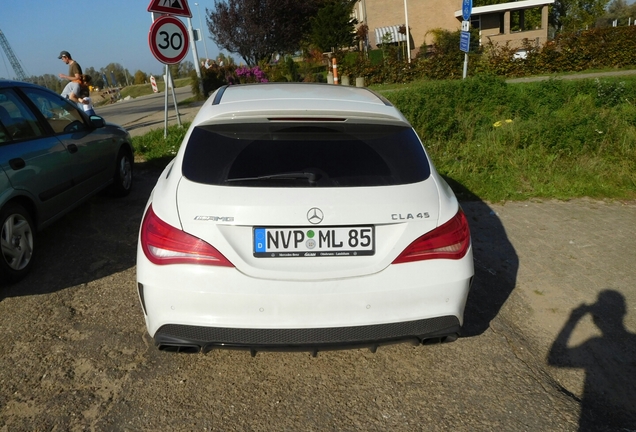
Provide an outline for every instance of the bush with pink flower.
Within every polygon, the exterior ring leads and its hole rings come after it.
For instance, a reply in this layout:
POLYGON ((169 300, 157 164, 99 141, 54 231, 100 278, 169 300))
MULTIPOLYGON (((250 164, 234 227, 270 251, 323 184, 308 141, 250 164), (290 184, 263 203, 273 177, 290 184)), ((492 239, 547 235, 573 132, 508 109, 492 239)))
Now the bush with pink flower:
POLYGON ((263 70, 258 66, 251 67, 247 66, 240 66, 236 68, 235 73, 238 79, 239 83, 260 83, 269 82, 263 70))

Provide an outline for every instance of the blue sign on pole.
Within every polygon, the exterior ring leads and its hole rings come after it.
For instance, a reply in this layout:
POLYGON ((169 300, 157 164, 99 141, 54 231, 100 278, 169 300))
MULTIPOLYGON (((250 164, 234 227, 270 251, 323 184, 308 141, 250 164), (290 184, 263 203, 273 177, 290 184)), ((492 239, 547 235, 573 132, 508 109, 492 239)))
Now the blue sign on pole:
POLYGON ((469 51, 470 41, 470 32, 462 31, 460 34, 460 50, 466 53, 470 52, 469 51))
POLYGON ((470 18, 472 11, 472 0, 463 0, 462 5, 462 12, 463 20, 467 22, 470 18))

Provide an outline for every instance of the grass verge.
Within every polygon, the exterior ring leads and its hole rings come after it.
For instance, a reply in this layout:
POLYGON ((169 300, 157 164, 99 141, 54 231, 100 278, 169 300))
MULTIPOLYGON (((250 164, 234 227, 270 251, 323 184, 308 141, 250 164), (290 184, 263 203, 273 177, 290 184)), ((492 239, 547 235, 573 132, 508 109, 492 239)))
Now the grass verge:
POLYGON ((636 199, 636 76, 618 78, 574 80, 553 80, 529 83, 507 84, 501 79, 490 77, 478 77, 461 81, 415 83, 406 89, 379 90, 404 113, 418 133, 440 173, 452 179, 476 196, 492 202, 536 198, 567 199, 586 196, 595 198, 636 199))
POLYGON ((191 123, 187 122, 180 126, 176 125, 168 126, 166 137, 164 139, 164 128, 155 129, 143 135, 132 138, 132 144, 137 158, 154 165, 166 165, 176 154, 191 123))
MULTIPOLYGON (((133 85, 122 88, 120 92, 121 97, 124 98, 128 96, 135 98, 141 96, 152 94, 153 92, 151 84, 145 84, 133 85)), ((191 79, 189 78, 174 79, 174 87, 180 87, 189 86, 191 83, 191 79)), ((165 85, 163 81, 159 81, 157 85, 159 92, 163 92, 165 89, 165 85)))

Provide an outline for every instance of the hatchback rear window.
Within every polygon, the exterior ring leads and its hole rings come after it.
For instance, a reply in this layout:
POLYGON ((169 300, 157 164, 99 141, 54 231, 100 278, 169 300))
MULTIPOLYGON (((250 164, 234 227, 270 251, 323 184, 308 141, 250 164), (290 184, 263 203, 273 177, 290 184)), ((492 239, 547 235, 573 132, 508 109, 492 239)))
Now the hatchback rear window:
POLYGON ((377 124, 367 124, 299 122, 286 123, 272 122, 268 123, 216 125, 195 127, 186 146, 182 171, 184 176, 192 181, 209 185, 263 187, 350 187, 399 185, 419 182, 429 178, 430 166, 422 145, 411 127, 377 124))

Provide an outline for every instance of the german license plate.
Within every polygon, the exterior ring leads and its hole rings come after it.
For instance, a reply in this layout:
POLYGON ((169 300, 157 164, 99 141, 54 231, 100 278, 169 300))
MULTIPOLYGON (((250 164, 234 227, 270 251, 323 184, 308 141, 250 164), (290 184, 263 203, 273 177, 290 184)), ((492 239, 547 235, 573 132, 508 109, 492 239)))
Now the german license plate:
POLYGON ((280 228, 254 227, 253 232, 253 256, 261 258, 316 257, 359 256, 373 255, 375 248, 375 233, 374 226, 355 226, 353 227, 340 227, 280 228))

